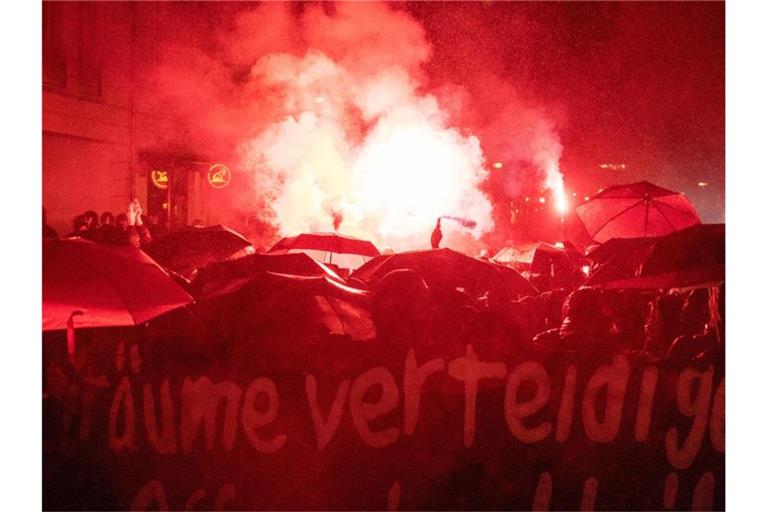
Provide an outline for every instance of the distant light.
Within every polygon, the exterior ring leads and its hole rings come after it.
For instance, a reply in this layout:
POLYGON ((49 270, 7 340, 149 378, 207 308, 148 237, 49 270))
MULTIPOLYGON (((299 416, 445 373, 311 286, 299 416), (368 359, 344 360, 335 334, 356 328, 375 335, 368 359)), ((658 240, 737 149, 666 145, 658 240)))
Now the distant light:
POLYGON ((698 182, 698 186, 700 187, 704 187, 708 186, 708 182, 698 182))
POLYGON ((590 273, 590 269, 591 270, 589 265, 585 265, 581 267, 581 270, 584 275, 588 277, 590 273))
POLYGON ((563 242, 559 241, 554 243, 554 247, 561 249, 564 249, 565 247, 563 242))
POLYGON ((501 169, 503 166, 502 162, 495 162, 492 164, 493 168, 497 169, 501 169))
POLYGON ((576 192, 572 192, 572 197, 576 197, 577 195, 577 193, 576 192))
POLYGON ((539 203, 543 203, 542 204, 546 202, 546 198, 542 197, 539 197, 539 203))
POLYGON ((530 198, 528 197, 526 197, 524 198, 525 202, 529 202, 530 200, 530 198))
POLYGON ((324 97, 322 96, 317 96, 315 99, 316 103, 323 103, 324 101, 324 97))
POLYGON ((603 188, 599 188, 598 190, 598 194, 599 193, 603 192, 604 189, 603 188))
POLYGON ((590 197, 588 196, 584 196, 584 201, 589 201, 590 197))
POLYGON ((622 170, 626 169, 626 165, 624 164, 617 164, 606 163, 602 164, 599 164, 598 167, 602 169, 615 170, 622 170))

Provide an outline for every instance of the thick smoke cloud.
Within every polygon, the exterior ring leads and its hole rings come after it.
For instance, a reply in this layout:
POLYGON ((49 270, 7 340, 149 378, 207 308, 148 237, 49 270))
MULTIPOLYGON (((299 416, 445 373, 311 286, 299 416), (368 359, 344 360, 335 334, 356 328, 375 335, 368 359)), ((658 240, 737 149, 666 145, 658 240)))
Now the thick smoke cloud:
POLYGON ((231 28, 216 35, 214 43, 206 46, 174 45, 165 48, 158 78, 163 100, 171 102, 193 127, 192 142, 208 151, 232 155, 235 169, 248 177, 248 187, 241 189, 231 207, 256 212, 282 236, 304 231, 338 231, 372 240, 381 246, 402 250, 426 247, 437 217, 448 215, 469 219, 475 223, 444 222, 445 243, 466 250, 494 229, 492 200, 498 200, 487 188, 500 181, 504 197, 516 196, 525 188, 558 187, 561 144, 550 122, 511 94, 498 96, 502 102, 474 134, 459 123, 474 99, 455 100, 463 89, 457 84, 452 98, 431 90, 423 70, 433 53, 422 26, 403 10, 376 3, 340 3, 333 6, 309 5, 300 10, 287 4, 267 3, 234 15, 231 28), (515 164, 490 180, 489 165, 482 150, 490 148, 497 157, 515 164))

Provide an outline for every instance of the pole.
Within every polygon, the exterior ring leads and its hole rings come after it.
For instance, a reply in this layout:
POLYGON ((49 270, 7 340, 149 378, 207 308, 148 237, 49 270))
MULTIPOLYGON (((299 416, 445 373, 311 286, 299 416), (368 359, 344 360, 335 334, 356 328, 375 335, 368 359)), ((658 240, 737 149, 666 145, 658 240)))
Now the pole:
POLYGON ((76 352, 76 342, 74 322, 74 317, 83 315, 82 311, 77 310, 72 312, 67 321, 66 326, 67 349, 67 353, 70 363, 75 364, 76 352))
POLYGON ((172 173, 168 169, 167 174, 168 179, 167 184, 166 204, 167 208, 167 228, 169 232, 171 230, 172 220, 172 173))

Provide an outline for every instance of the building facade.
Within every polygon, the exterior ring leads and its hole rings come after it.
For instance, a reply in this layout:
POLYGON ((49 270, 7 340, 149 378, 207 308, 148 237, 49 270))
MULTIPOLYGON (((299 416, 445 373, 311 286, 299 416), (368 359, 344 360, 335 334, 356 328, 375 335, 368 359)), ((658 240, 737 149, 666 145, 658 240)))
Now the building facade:
POLYGON ((146 80, 156 64, 158 46, 163 43, 165 20, 179 7, 170 2, 43 2, 43 82, 42 86, 43 194, 42 201, 50 223, 62 236, 71 232, 74 217, 86 211, 122 213, 133 198, 139 198, 146 214, 175 226, 208 221, 205 209, 206 175, 212 163, 207 157, 194 154, 187 141, 188 128, 183 121, 143 103, 138 88, 145 86, 146 80))

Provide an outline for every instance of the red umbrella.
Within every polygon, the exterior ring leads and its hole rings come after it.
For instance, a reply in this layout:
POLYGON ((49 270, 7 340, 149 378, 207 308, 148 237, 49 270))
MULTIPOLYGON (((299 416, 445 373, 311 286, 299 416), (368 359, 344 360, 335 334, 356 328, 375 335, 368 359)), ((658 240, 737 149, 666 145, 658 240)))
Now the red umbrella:
POLYGON ((370 241, 358 239, 336 233, 304 233, 296 236, 284 238, 272 247, 268 252, 276 252, 294 250, 313 250, 329 252, 339 254, 351 254, 372 257, 380 254, 377 248, 370 241))
POLYGON ((358 268, 369 259, 380 254, 378 250, 370 241, 358 239, 336 233, 305 233, 292 237, 288 237, 281 240, 267 252, 275 254, 302 252, 308 255, 317 261, 329 264, 335 264, 337 268, 352 269, 358 268))
POLYGON ((645 181, 639 183, 613 186, 608 188, 577 208, 577 212, 590 236, 597 242, 604 242, 613 238, 630 238, 660 236, 700 223, 699 216, 691 203, 683 194, 665 189, 645 181))
POLYGON ((74 327, 111 327, 139 325, 160 315, 193 302, 192 297, 182 288, 154 261, 142 251, 131 247, 97 243, 77 238, 60 240, 46 240, 43 244, 42 272, 43 330, 67 329, 67 321, 74 317, 74 327))

